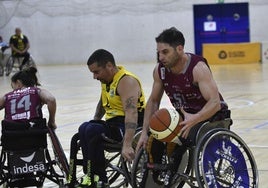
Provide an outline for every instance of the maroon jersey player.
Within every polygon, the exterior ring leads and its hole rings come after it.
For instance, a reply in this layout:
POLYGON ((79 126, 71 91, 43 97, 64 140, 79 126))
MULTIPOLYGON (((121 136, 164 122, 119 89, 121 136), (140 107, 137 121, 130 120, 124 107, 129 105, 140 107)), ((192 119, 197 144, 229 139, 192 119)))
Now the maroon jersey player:
POLYGON ((56 127, 55 121, 56 105, 56 99, 51 93, 46 90, 42 88, 36 87, 41 84, 39 84, 36 74, 38 69, 31 67, 20 71, 14 74, 11 79, 11 85, 14 90, 10 92, 1 97, 0 98, 0 110, 5 108, 5 115, 4 120, 9 121, 23 122, 27 122, 35 119, 39 119, 43 118, 42 110, 42 106, 46 103, 48 110, 49 114, 48 125, 49 126, 55 129, 56 127))

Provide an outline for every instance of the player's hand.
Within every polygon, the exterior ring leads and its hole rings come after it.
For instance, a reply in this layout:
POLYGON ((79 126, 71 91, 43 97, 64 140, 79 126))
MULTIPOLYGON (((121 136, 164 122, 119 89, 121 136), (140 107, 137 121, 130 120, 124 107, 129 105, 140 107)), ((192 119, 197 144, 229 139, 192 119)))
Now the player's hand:
POLYGON ((192 114, 185 112, 183 108, 181 108, 181 112, 182 112, 184 116, 184 120, 178 124, 181 126, 182 126, 181 133, 182 133, 181 136, 185 139, 187 138, 189 134, 192 127, 198 123, 198 116, 200 115, 196 114, 192 114))
POLYGON ((136 149, 135 148, 136 153, 143 147, 145 150, 147 143, 148 139, 148 135, 146 131, 142 131, 141 135, 137 144, 136 149))
POLYGON ((135 153, 133 148, 131 147, 133 146, 125 146, 123 145, 122 151, 121 153, 123 157, 125 160, 126 161, 131 162, 133 161, 135 157, 135 153))
POLYGON ((48 122, 48 126, 54 130, 57 128, 57 124, 56 126, 55 122, 48 122))

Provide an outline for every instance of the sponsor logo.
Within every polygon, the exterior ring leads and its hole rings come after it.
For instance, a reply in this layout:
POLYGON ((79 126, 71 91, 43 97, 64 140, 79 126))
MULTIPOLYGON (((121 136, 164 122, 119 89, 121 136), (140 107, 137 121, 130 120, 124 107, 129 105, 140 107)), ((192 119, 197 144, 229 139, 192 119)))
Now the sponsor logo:
POLYGON ((39 163, 37 163, 33 165, 31 164, 25 163, 24 166, 20 166, 20 167, 13 166, 13 173, 16 174, 22 174, 34 172, 39 171, 45 171, 45 165, 42 163, 37 164, 39 163))
POLYGON ((23 174, 35 172, 40 171, 44 171, 46 170, 45 159, 42 152, 36 151, 26 154, 28 155, 26 157, 25 154, 23 158, 20 154, 11 155, 13 156, 10 159, 11 165, 10 167, 11 173, 15 175, 19 174, 23 174))
POLYGON ((30 162, 31 162, 35 155, 35 152, 33 153, 29 156, 25 157, 20 157, 20 159, 24 161, 29 163, 30 162))
POLYGON ((218 57, 221 59, 226 59, 227 57, 227 53, 226 52, 222 50, 222 51, 219 52, 218 57))

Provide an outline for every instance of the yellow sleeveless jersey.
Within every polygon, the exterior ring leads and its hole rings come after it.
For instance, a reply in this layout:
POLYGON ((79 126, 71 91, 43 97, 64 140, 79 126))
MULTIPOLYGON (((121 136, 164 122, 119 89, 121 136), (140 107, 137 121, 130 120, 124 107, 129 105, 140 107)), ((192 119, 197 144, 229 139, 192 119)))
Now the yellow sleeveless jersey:
MULTIPOLYGON (((125 116, 121 99, 117 92, 117 87, 119 82, 122 77, 126 75, 134 77, 139 83, 141 87, 141 84, 139 80, 135 75, 130 72, 126 70, 122 66, 118 66, 119 71, 116 73, 111 84, 109 86, 106 84, 101 83, 102 90, 101 94, 102 100, 102 104, 105 110, 105 119, 107 120, 114 117, 121 116, 125 116)), ((141 90, 141 96, 139 97, 137 106, 138 108, 138 112, 141 112, 145 107, 145 98, 144 93, 142 87, 141 90)), ((131 88, 127 88, 125 89, 129 89, 131 88)))

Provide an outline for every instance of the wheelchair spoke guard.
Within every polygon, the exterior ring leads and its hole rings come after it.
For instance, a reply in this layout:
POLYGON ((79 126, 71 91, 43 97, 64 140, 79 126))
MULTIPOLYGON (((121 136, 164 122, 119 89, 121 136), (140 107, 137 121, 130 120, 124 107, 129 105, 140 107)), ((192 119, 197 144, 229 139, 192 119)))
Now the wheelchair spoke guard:
POLYGON ((256 164, 252 155, 249 149, 242 139, 232 132, 228 131, 218 131, 207 138, 203 139, 202 143, 198 146, 197 150, 198 154, 198 159, 197 164, 200 165, 196 169, 197 178, 199 182, 199 186, 204 186, 209 188, 220 187, 225 188, 234 187, 238 187, 249 188, 256 187, 258 177, 256 164))

